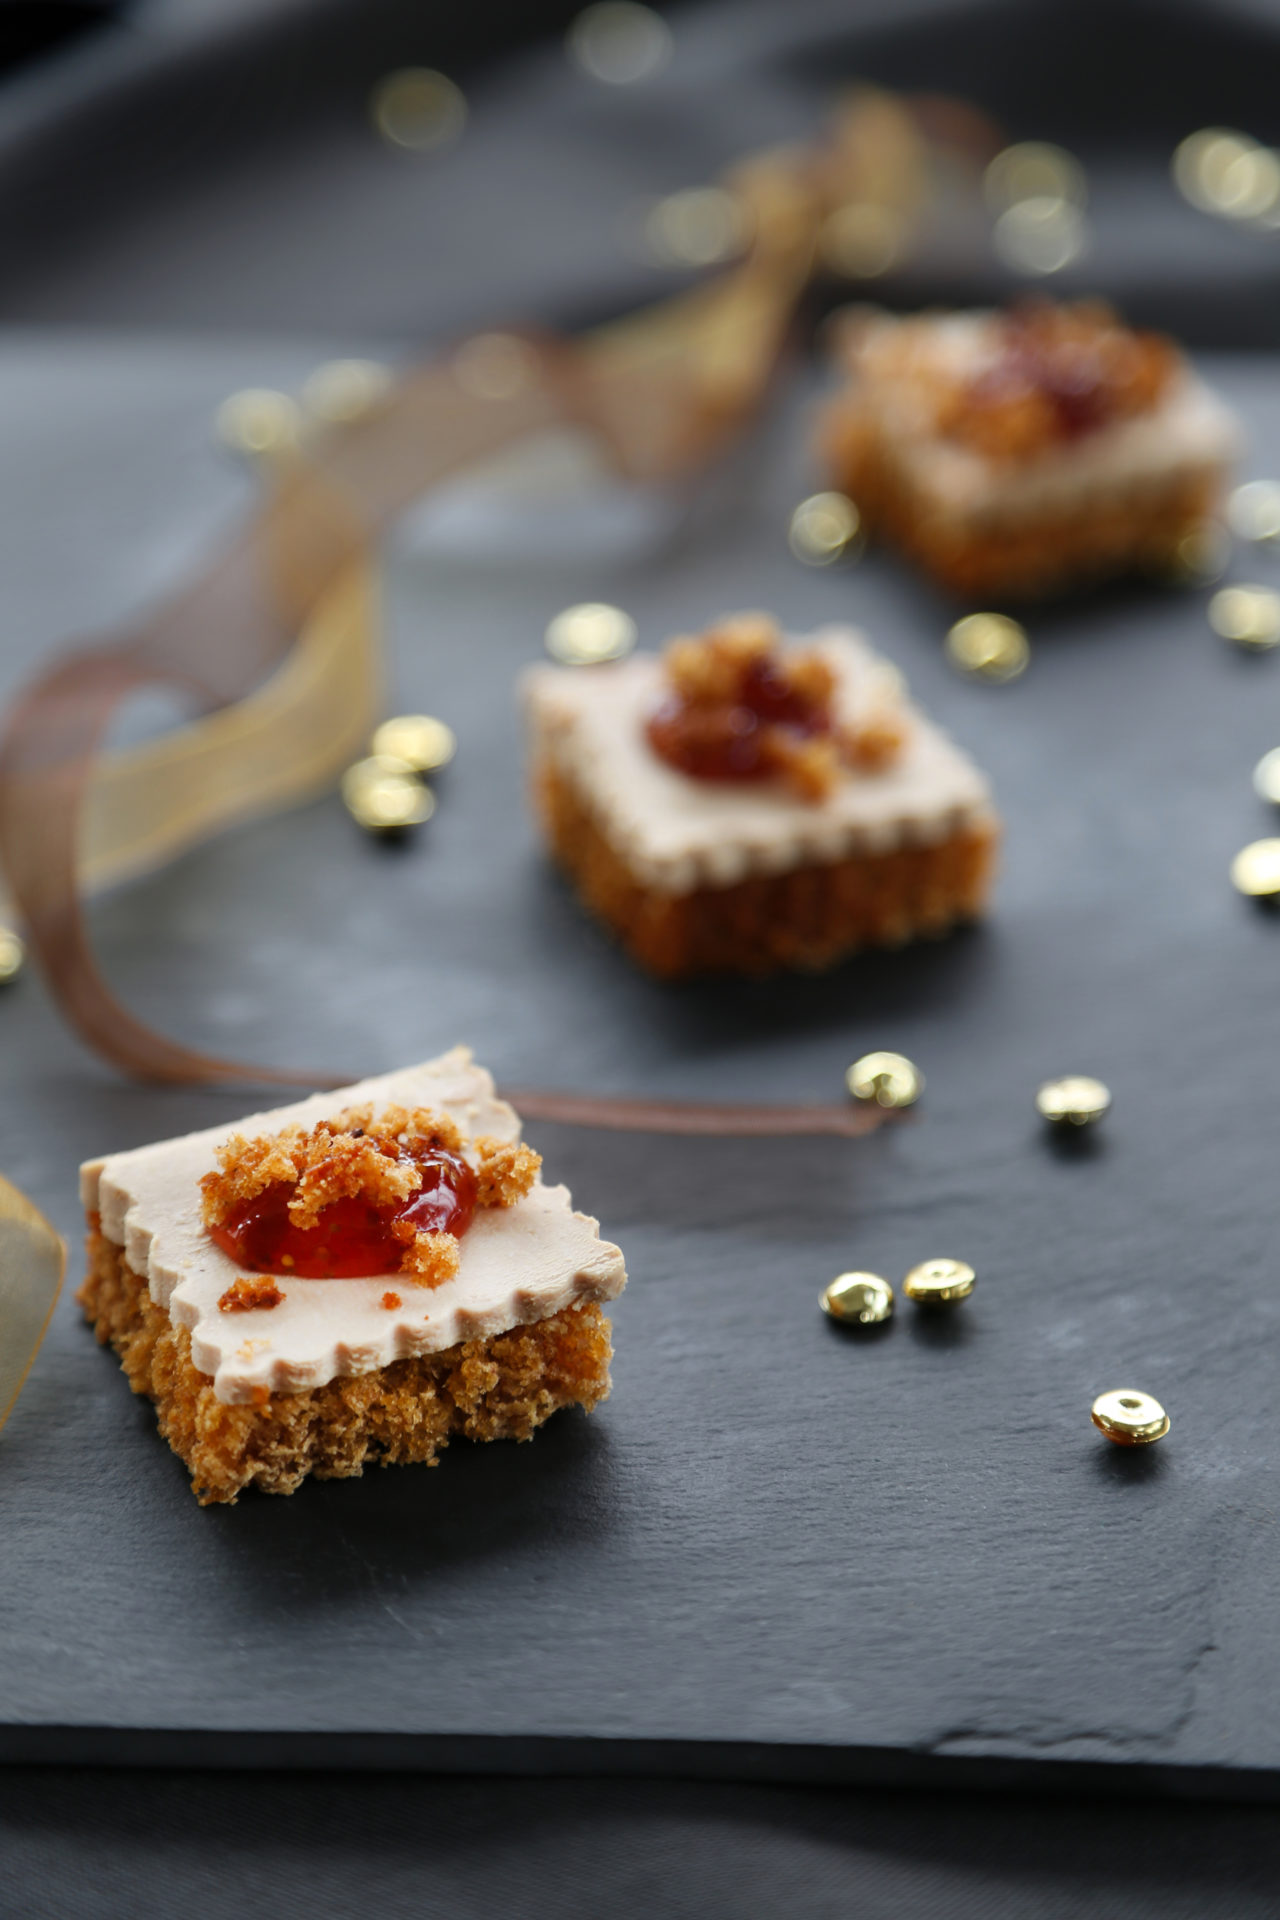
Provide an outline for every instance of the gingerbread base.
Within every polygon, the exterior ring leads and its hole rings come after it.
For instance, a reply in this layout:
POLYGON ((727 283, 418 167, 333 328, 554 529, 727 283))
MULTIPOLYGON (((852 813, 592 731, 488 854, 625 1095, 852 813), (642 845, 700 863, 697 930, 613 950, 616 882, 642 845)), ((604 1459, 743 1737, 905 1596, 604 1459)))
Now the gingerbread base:
POLYGON ((946 589, 964 598, 1034 598, 1068 587, 1131 573, 1175 574, 1181 565, 1180 544, 1213 517, 1220 505, 1225 476, 1217 466, 1159 474, 1129 485, 1122 495, 1102 489, 1082 492, 1075 507, 1037 514, 1014 511, 971 516, 945 512, 908 481, 891 449, 885 449, 858 407, 836 401, 829 410, 823 439, 832 482, 855 501, 868 534, 897 548, 946 589))
POLYGON ((134 1392, 155 1402, 159 1430, 192 1474, 193 1491, 201 1504, 232 1503, 246 1486, 277 1494, 291 1494, 309 1474, 319 1478, 359 1476, 366 1464, 433 1463, 452 1437, 526 1440, 557 1409, 574 1404, 592 1410, 609 1393, 610 1327, 599 1306, 591 1302, 484 1340, 463 1342, 440 1353, 401 1360, 368 1374, 339 1378, 305 1393, 269 1395, 262 1405, 228 1405, 216 1399, 211 1379, 192 1365, 189 1333, 152 1302, 144 1280, 127 1264, 122 1249, 93 1229, 87 1240, 89 1272, 77 1298, 101 1343, 113 1345, 134 1392))
POLYGON ((585 903, 648 972, 669 979, 715 972, 759 976, 783 970, 821 970, 868 946, 897 946, 915 937, 940 934, 983 911, 993 877, 998 834, 994 825, 931 845, 855 857, 752 878, 730 886, 671 896, 643 886, 604 838, 570 783, 545 761, 534 772, 535 798, 552 852, 585 903))

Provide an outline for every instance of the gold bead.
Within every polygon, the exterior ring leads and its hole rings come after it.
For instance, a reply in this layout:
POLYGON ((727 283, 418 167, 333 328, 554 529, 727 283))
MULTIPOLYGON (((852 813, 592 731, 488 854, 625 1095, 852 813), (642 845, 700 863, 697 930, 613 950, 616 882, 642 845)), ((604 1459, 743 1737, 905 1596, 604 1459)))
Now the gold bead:
POLYGON ((408 150, 423 151, 450 145, 461 133, 468 115, 464 94, 450 78, 432 68, 401 68, 385 76, 374 89, 370 99, 370 111, 375 127, 388 143, 408 150))
POLYGON ((359 826, 371 834, 387 835, 400 833, 429 819, 435 808, 434 797, 407 762, 388 755, 373 755, 350 766, 342 779, 342 796, 348 811, 359 826))
POLYGON ((1208 612, 1210 624, 1219 635, 1243 647, 1255 650, 1268 650, 1280 643, 1280 595, 1268 588, 1254 585, 1238 585, 1220 589, 1210 600, 1208 612))
POLYGON ((1052 1124, 1080 1128, 1095 1124, 1103 1118, 1111 1103, 1111 1095, 1107 1086, 1098 1079, 1083 1075, 1068 1075, 1042 1084, 1036 1095, 1036 1106, 1041 1116, 1052 1124))
POLYGON ((1227 501, 1227 520, 1232 532, 1240 539, 1261 544, 1270 544, 1280 539, 1280 481, 1263 479, 1247 482, 1234 489, 1227 501))
POLYGON ((620 658, 629 653, 636 644, 637 631, 634 621, 621 609, 605 603, 581 603, 565 609, 549 622, 545 635, 546 650, 564 665, 585 665, 598 664, 620 658))
POLYGON ((0 986, 13 981, 21 971, 25 960, 25 946, 17 931, 0 925, 0 986))
POLYGON ((1235 856, 1230 871, 1231 882, 1242 895, 1261 900, 1272 900, 1280 898, 1280 838, 1266 838, 1250 843, 1235 856))
POLYGON ((216 431, 222 443, 236 452, 257 456, 277 455, 292 450, 298 443, 301 426, 301 409, 287 393, 267 388, 249 388, 233 393, 220 405, 216 418, 216 431))
POLYGON ((974 613, 959 620, 949 630, 946 640, 946 652, 954 666, 965 673, 1000 683, 1017 678, 1025 669, 1030 659, 1030 649, 1025 630, 1017 621, 998 613, 974 613))
POLYGON ((867 1272, 854 1271, 841 1274, 828 1285, 819 1296, 820 1305, 824 1313, 841 1324, 866 1327, 882 1325, 891 1318, 894 1308, 894 1289, 880 1276, 867 1272))
POLYGON ((806 498, 794 509, 789 526, 789 545, 796 558, 809 565, 825 566, 856 553, 862 545, 860 516, 855 503, 842 493, 829 491, 806 498))
POLYGON ((376 729, 371 742, 372 757, 389 757, 405 763, 415 774, 422 775, 437 771, 449 764, 456 753, 456 737, 444 721, 427 715, 402 715, 387 719, 376 729))
POLYGON ((850 1066, 846 1074, 846 1085, 852 1098, 860 1102, 877 1105, 886 1109, 898 1109, 912 1106, 926 1087, 924 1077, 911 1060, 900 1054, 887 1051, 876 1051, 863 1056, 850 1066))
POLYGON ((1261 798, 1280 806, 1280 747, 1271 750, 1260 759, 1255 768, 1252 777, 1255 790, 1261 798))
POLYGON ((1144 1446, 1159 1440, 1169 1433, 1171 1422, 1160 1403, 1150 1396, 1135 1389, 1121 1389, 1104 1393, 1097 1398, 1091 1407, 1091 1418, 1095 1426, 1111 1441, 1124 1446, 1144 1446))
POLYGON ((334 424, 348 424, 366 417, 376 409, 386 396, 392 383, 392 373, 383 363, 362 359, 340 359, 325 363, 314 370, 304 383, 301 395, 304 409, 317 419, 334 424))
POLYGON ((920 1263, 908 1272, 903 1283, 903 1290, 908 1298, 921 1305, 950 1305, 968 1298, 977 1283, 974 1268, 962 1261, 945 1258, 933 1258, 920 1263))

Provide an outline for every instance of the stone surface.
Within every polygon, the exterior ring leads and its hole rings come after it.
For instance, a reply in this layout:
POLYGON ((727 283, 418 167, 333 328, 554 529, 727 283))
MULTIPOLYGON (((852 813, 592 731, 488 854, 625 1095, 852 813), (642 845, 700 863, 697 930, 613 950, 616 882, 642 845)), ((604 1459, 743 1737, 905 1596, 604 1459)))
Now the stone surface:
MULTIPOLYGON (((1051 1761, 1096 1762, 1105 1781, 1269 1789, 1280 1774, 1280 1656, 1269 1624, 1278 1575, 1273 1013, 1279 921, 1239 900, 1226 879, 1231 853, 1270 824, 1248 772, 1275 737, 1274 661, 1236 657, 1208 634, 1202 594, 1139 589, 1032 617, 1032 669, 999 690, 955 678, 940 652, 954 610, 876 558, 852 573, 804 571, 786 555, 786 510, 805 488, 802 416, 791 409, 705 508, 698 541, 481 567, 422 522, 393 547, 386 571, 396 707, 439 712, 460 736, 431 828, 403 850, 369 844, 333 800, 238 831, 94 908, 100 952, 125 998, 197 1044, 357 1076, 472 1039, 503 1083, 713 1098, 839 1098, 846 1063, 874 1046, 900 1047, 930 1081, 914 1115, 862 1141, 694 1142, 530 1126, 548 1169, 627 1251, 633 1281, 616 1309, 615 1396, 590 1420, 562 1415, 530 1447, 453 1448, 442 1463, 203 1512, 114 1365, 90 1340, 68 1294, 0 1448, 0 1751, 8 1757, 385 1759, 471 1765, 635 1764, 914 1777, 939 1757, 999 1762, 1019 1783, 1052 1777, 1051 1761), (811 978, 667 988, 642 980, 586 921, 541 860, 522 795, 514 682, 555 609, 591 593, 628 607, 648 646, 733 604, 770 606, 798 630, 850 616, 906 671, 922 702, 990 774, 1009 827, 1005 873, 986 929, 811 978), (905 1314, 882 1341, 854 1346, 815 1310, 821 1284, 854 1264, 889 1276, 939 1252, 971 1260, 983 1286, 943 1327, 905 1314), (1105 1130, 1060 1148, 1035 1118, 1034 1088, 1061 1070, 1101 1073, 1116 1099, 1105 1130), (1174 1417, 1169 1441, 1136 1456, 1106 1446, 1087 1420, 1097 1391, 1140 1379, 1174 1417), (876 1658, 850 1658, 839 1623, 854 1617, 876 1658)), ((142 591, 137 569, 101 574, 100 475, 118 462, 109 545, 118 554, 178 555, 230 504, 217 456, 200 441, 209 395, 244 382, 251 344, 144 355, 103 341, 3 348, 0 419, 43 401, 52 444, 37 463, 0 459, 0 633, 15 634, 7 680, 57 636, 38 584, 58 573, 64 608, 109 619, 142 591)), ((74 1240, 80 1159, 234 1118, 253 1096, 124 1086, 66 1036, 30 974, 0 998, 0 1163, 74 1240)), ((1252 422, 1261 472, 1280 443, 1280 381, 1262 366, 1209 367, 1252 422)))

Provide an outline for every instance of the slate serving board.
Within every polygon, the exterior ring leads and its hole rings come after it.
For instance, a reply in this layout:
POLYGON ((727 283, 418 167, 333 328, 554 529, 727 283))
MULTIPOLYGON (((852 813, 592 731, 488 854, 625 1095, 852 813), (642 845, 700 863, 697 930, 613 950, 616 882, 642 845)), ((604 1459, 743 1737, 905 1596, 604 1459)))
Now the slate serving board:
MULTIPOLYGON (((361 1075, 469 1040, 504 1082, 707 1098, 836 1098, 846 1062, 872 1045, 906 1050, 930 1081, 917 1117, 857 1142, 702 1142, 530 1127, 548 1165, 627 1253, 612 1399, 593 1418, 561 1415, 529 1446, 453 1447, 436 1470, 402 1469, 204 1512, 110 1357, 94 1346, 68 1295, 0 1448, 0 1759, 696 1771, 772 1777, 963 1778, 1272 1794, 1280 1783, 1276 1197, 1278 919, 1250 909, 1227 884, 1230 856, 1272 823, 1248 784, 1253 761, 1280 737, 1280 659, 1238 657, 1208 633, 1202 593, 1133 589, 1034 616, 1032 669, 1006 689, 960 681, 939 657, 949 609, 884 559, 841 574, 803 571, 785 550, 785 509, 805 487, 803 393, 665 537, 667 509, 616 501, 577 549, 570 514, 520 559, 519 516, 485 547, 482 504, 464 499, 396 542, 385 569, 397 706, 443 713, 462 741, 428 834, 401 852, 364 843, 333 801, 236 832, 95 908, 101 951, 124 996, 197 1044, 361 1075), (795 629, 852 616, 908 674, 919 699, 990 769, 1009 826, 1004 872, 990 924, 942 943, 860 960, 824 978, 660 988, 638 977, 585 920, 541 860, 524 808, 512 684, 553 610, 587 596, 623 602, 651 643, 730 604, 774 606, 795 629), (981 1276, 973 1301, 945 1323, 901 1315, 884 1337, 850 1341, 817 1313, 819 1287, 850 1264, 900 1275, 932 1253, 970 1258, 981 1276), (1063 1152, 1041 1133, 1031 1103, 1039 1079, 1066 1069, 1102 1073, 1116 1096, 1106 1131, 1063 1152), (1095 1393, 1125 1383, 1156 1393, 1174 1418, 1170 1439, 1146 1454, 1108 1448, 1087 1421, 1095 1393)), ((179 566, 235 504, 238 483, 203 450, 208 398, 244 378, 248 346, 145 355, 101 341, 0 354, 0 422, 45 398, 78 463, 0 464, 8 684, 62 623, 117 612, 179 566), (116 476, 108 531, 97 510, 105 472, 116 476)), ((259 1096, 128 1087, 79 1051, 28 976, 0 1001, 0 1163, 74 1239, 79 1159, 235 1116, 259 1096)), ((1280 380, 1272 363, 1231 360, 1209 369, 1248 414, 1259 472, 1276 460, 1280 380)), ((257 354, 259 377, 289 378, 291 349, 257 354)), ((1234 578, 1275 575, 1277 563, 1239 555, 1234 578)))

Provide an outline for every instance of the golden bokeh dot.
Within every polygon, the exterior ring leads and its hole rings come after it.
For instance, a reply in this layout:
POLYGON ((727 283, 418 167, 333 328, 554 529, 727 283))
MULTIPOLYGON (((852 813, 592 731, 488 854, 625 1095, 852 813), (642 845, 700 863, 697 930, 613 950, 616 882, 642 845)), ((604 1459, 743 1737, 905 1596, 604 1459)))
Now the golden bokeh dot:
POLYGON ((389 368, 380 362, 364 359, 337 359, 320 365, 305 381, 301 393, 303 408, 313 417, 331 424, 348 424, 368 416, 382 403, 390 389, 393 377, 389 368))
POLYGON ((459 87, 444 74, 432 68, 412 67, 391 72, 376 84, 370 98, 370 112, 376 129, 389 144, 411 151, 428 151, 449 145, 461 135, 467 118, 467 104, 459 87))
POLYGON ((1018 273, 1043 276, 1051 275, 1074 263, 1087 249, 1090 234, 1084 215, 1074 203, 1055 195, 1040 194, 1016 201, 998 216, 993 232, 993 245, 998 256, 1007 267, 1018 273))
POLYGON ((408 762, 387 754, 375 754, 353 764, 342 777, 342 797, 347 810, 358 825, 371 834, 394 834, 424 823, 435 810, 435 798, 408 762))
POLYGON ((1256 479, 1236 487, 1229 496, 1227 504, 1227 520, 1232 532, 1240 539, 1259 544, 1266 544, 1280 540, 1280 481, 1269 479, 1256 479))
POLYGON ((888 1110, 908 1108, 919 1099, 925 1088, 925 1077, 909 1058, 896 1052, 880 1050, 863 1055, 848 1068, 846 1075, 846 1086, 852 1098, 864 1104, 873 1104, 888 1110))
POLYGON ((1237 854, 1231 864, 1230 875, 1232 883, 1243 896, 1260 900, 1273 901, 1280 897, 1280 838, 1263 838, 1250 843, 1237 854))
POLYGON ((571 58, 587 76, 606 85, 626 86, 652 79, 669 63, 673 44, 669 27, 656 11, 633 0, 601 0, 580 13, 569 28, 566 44, 571 58))
POLYGON ((1203 586, 1219 579, 1226 570, 1231 558, 1232 548, 1230 538, 1225 528, 1215 520, 1205 520, 1187 529, 1178 539, 1174 547, 1168 572, 1176 584, 1203 586))
POLYGON ((13 929, 6 926, 0 926, 0 985, 4 985, 14 980, 22 970, 25 960, 25 945, 18 933, 13 929))
POLYGON ((297 402, 283 391, 267 388, 248 388, 233 393, 219 407, 216 417, 216 435, 224 445, 239 453, 260 457, 286 453, 297 447, 301 434, 302 414, 297 402))
POLYGON ((1209 604, 1208 615, 1210 624, 1221 637, 1248 649, 1266 651, 1280 643, 1280 593, 1266 587, 1255 585, 1234 585, 1215 592, 1209 604))
POLYGON ((819 252, 824 265, 836 274, 853 279, 877 278, 890 271, 903 257, 909 233, 908 220, 899 210, 875 201, 847 202, 834 209, 824 220, 819 236, 819 252))
POLYGON ((948 658, 961 672, 998 683, 1007 682, 1021 675, 1029 663, 1030 649, 1025 629, 1017 621, 999 613, 979 612, 960 618, 948 631, 945 645, 948 658))
POLYGON ((1252 776, 1253 786, 1259 797, 1275 805, 1280 805, 1280 746, 1262 756, 1255 767, 1252 776))
POLYGON ((545 645, 549 654, 562 664, 576 666, 600 664, 623 657, 634 648, 637 637, 636 623, 621 608, 605 603, 581 603, 565 609, 554 617, 545 630, 545 645))
POLYGON ((657 265, 698 268, 725 263, 739 257, 750 243, 753 227, 750 211, 739 196, 717 185, 677 190, 654 203, 644 218, 644 250, 657 265))
POLYGON ((999 212, 1032 198, 1048 198, 1083 206, 1087 197, 1087 184, 1083 166, 1070 152, 1050 142, 1021 142, 1002 149, 988 165, 983 176, 984 192, 991 210, 999 212))
POLYGON ((429 715, 411 714, 391 717, 377 728, 371 742, 371 757, 395 759, 403 763, 415 773, 421 775, 437 771, 450 763, 456 753, 456 736, 445 722, 429 715))
POLYGON ((1170 1430, 1171 1422, 1162 1405, 1151 1396, 1137 1389, 1128 1388, 1109 1391, 1099 1396, 1091 1407, 1091 1421, 1108 1439, 1119 1445, 1136 1446, 1151 1444, 1165 1436, 1170 1430))
POLYGON ((808 497, 795 508, 790 519, 788 537, 791 550, 795 557, 808 565, 823 566, 856 556, 863 544, 861 517, 854 502, 841 492, 827 491, 808 497))
POLYGON ((1043 1083, 1036 1093, 1036 1108, 1042 1117, 1055 1126, 1082 1128, 1096 1124, 1104 1117, 1111 1105, 1111 1093, 1106 1084, 1091 1076, 1075 1074, 1065 1076, 1043 1083))
POLYGON ((1257 143, 1245 135, 1226 128, 1203 128, 1189 135, 1178 144, 1173 157, 1172 169, 1175 182, 1186 200, 1201 211, 1222 213, 1228 192, 1226 181, 1233 166, 1256 149, 1257 143))

